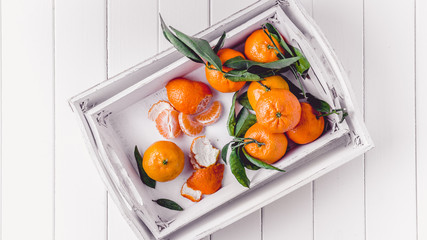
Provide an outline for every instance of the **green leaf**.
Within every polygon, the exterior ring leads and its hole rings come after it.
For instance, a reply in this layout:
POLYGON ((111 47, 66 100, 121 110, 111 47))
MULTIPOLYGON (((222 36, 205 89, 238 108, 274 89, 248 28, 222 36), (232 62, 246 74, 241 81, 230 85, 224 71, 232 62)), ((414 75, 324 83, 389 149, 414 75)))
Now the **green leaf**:
POLYGON ((323 113, 327 113, 331 112, 332 109, 330 105, 326 102, 322 100, 318 99, 311 94, 309 92, 307 95, 307 100, 310 105, 317 111, 323 113))
POLYGON ((229 162, 231 171, 235 177, 238 182, 243 186, 249 188, 250 184, 250 180, 248 178, 246 174, 245 169, 237 153, 237 149, 233 149, 230 155, 229 162))
POLYGON ((250 162, 246 157, 243 152, 243 147, 239 147, 237 152, 239 157, 242 162, 242 163, 246 169, 253 170, 257 170, 261 168, 257 166, 250 162))
POLYGON ((244 59, 240 56, 238 56, 227 60, 224 64, 224 66, 232 68, 238 70, 246 70, 250 71, 251 68, 255 66, 261 67, 267 70, 271 70, 272 69, 277 70, 282 69, 288 67, 296 62, 300 59, 300 56, 290 58, 282 59, 275 61, 266 63, 262 63, 244 59))
POLYGON ((143 159, 137 147, 135 145, 134 154, 137 164, 139 173, 141 181, 146 185, 152 188, 155 188, 156 184, 156 181, 150 178, 147 174, 143 168, 142 163, 143 159))
POLYGON ((295 56, 282 36, 279 32, 272 24, 268 23, 266 23, 265 26, 270 34, 271 34, 271 36, 277 40, 284 50, 292 56, 295 56))
POLYGON ((231 81, 235 82, 248 81, 257 81, 264 80, 264 79, 255 74, 251 73, 246 70, 231 70, 231 71, 224 73, 224 77, 231 81))
POLYGON ((250 110, 253 110, 252 106, 251 106, 249 101, 248 99, 247 92, 245 92, 239 96, 237 100, 242 106, 250 110))
POLYGON ((168 199, 159 199, 155 200, 151 200, 161 206, 169 209, 178 211, 182 211, 184 210, 180 205, 173 201, 168 199))
POLYGON ((227 157, 229 146, 232 143, 230 142, 225 145, 224 146, 221 151, 221 157, 226 164, 227 164, 227 157))
POLYGON ((206 40, 199 38, 192 37, 187 35, 172 27, 170 28, 175 32, 178 39, 180 40, 196 53, 198 55, 202 58, 206 60, 208 63, 213 65, 217 70, 222 71, 222 63, 220 59, 217 55, 212 49, 210 45, 206 40))
POLYGON ((285 172, 285 171, 275 167, 271 165, 257 159, 252 157, 252 156, 248 154, 244 148, 242 150, 246 158, 253 164, 258 167, 266 169, 275 170, 283 172, 285 172))
POLYGON ((235 132, 236 133, 235 136, 238 137, 243 137, 248 129, 257 122, 256 115, 253 114, 249 112, 250 111, 246 108, 242 108, 237 117, 237 122, 235 132))
POLYGON ((227 121, 227 129, 230 136, 235 136, 236 119, 235 114, 235 104, 237 96, 237 92, 235 92, 232 99, 232 104, 230 108, 229 115, 227 121))
POLYGON ((299 73, 304 74, 309 70, 310 66, 310 64, 304 55, 302 54, 300 50, 294 47, 292 47, 296 55, 300 57, 300 60, 295 63, 295 65, 296 69, 299 73))
POLYGON ((223 47, 225 41, 224 41, 226 36, 226 32, 222 32, 224 33, 222 35, 213 49, 213 50, 215 53, 216 54, 217 54, 219 50, 223 47))
POLYGON ((191 60, 195 62, 202 63, 204 63, 202 59, 191 49, 176 37, 168 28, 164 22, 160 14, 161 27, 163 32, 163 34, 168 41, 180 52, 191 60))

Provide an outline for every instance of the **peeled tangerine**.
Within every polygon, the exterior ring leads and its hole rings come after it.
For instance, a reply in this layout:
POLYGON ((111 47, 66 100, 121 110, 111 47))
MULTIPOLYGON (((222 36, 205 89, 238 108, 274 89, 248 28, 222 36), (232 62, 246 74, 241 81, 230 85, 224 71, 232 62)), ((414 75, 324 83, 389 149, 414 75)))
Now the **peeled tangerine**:
POLYGON ((181 190, 181 195, 189 199, 194 202, 197 202, 201 200, 201 194, 212 194, 221 189, 224 170, 224 164, 216 164, 208 167, 196 170, 183 186, 181 190))
POLYGON ((213 147, 208 139, 204 136, 200 136, 200 137, 195 138, 192 143, 190 149, 190 161, 193 166, 194 169, 199 169, 208 167, 215 164, 217 161, 219 157, 220 152, 217 148, 213 147))
POLYGON ((224 170, 224 164, 216 164, 219 157, 220 151, 212 146, 209 141, 205 136, 194 138, 190 148, 190 161, 194 169, 196 169, 191 176, 183 186, 181 190, 181 195, 189 199, 194 202, 197 202, 201 200, 203 194, 210 194, 214 193, 221 188, 224 170))

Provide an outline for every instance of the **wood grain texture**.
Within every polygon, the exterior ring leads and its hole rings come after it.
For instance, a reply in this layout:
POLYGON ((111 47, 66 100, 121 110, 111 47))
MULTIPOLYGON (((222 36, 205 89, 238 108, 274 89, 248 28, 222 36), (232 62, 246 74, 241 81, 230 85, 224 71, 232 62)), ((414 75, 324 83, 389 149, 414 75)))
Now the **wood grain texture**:
POLYGON ((277 240, 287 238, 285 239, 313 240, 313 207, 312 184, 310 183, 298 189, 286 196, 263 208, 263 218, 262 227, 263 239, 268 240, 277 240))
MULTIPOLYGON (((159 12, 168 26, 171 26, 188 35, 193 35, 209 27, 209 0, 183 0, 179 1, 173 0, 159 0, 159 12)), ((160 27, 159 28, 159 50, 160 52, 172 46, 164 37, 160 27)))
POLYGON ((54 84, 53 41, 53 17, 52 4, 51 0, 31 1, 7 1, 2 1, 1 23, 2 27, 2 151, 2 194, 2 225, 1 238, 9 240, 20 239, 53 239, 54 221, 54 164, 54 103, 53 88, 54 84))
MULTIPOLYGON (((316 180, 314 184, 314 239, 326 239, 330 240, 335 239, 358 240, 365 239, 364 168, 364 160, 362 156, 355 159, 341 167, 316 180)), ((360 110, 362 110, 364 100, 363 95, 364 89, 363 82, 363 1, 314 0, 313 12, 314 18, 330 42, 346 70, 360 110)))
POLYGON ((145 59, 154 55, 158 52, 158 9, 158 1, 123 0, 107 0, 108 12, 107 11, 108 23, 107 27, 108 37, 108 77, 111 77, 141 62, 145 59))
POLYGON ((121 215, 120 211, 117 206, 111 198, 112 197, 108 197, 108 204, 109 202, 108 211, 108 238, 106 239, 113 240, 125 239, 128 240, 138 240, 138 239, 135 234, 130 227, 123 217, 121 215))
POLYGON ((238 239, 253 240, 257 240, 261 239, 261 226, 260 222, 261 216, 261 211, 259 210, 242 219, 218 231, 211 235, 211 240, 219 240, 238 239))
POLYGON ((414 32, 414 1, 407 1, 403 4, 399 1, 377 0, 379 1, 365 1, 365 33, 366 119, 367 126, 376 145, 374 149, 366 154, 366 240, 387 239, 416 239, 416 201, 415 128, 415 113, 414 32))
POLYGON ((210 21, 211 25, 212 25, 220 21, 238 11, 258 1, 259 0, 232 0, 234 1, 226 0, 210 0, 210 14, 211 12, 210 21))
POLYGON ((55 1, 55 125, 55 155, 56 159, 55 170, 55 239, 69 240, 76 239, 106 239, 107 225, 106 206, 106 191, 86 147, 74 114, 66 101, 75 94, 84 90, 106 79, 106 8, 105 1, 101 0, 87 2, 80 0, 78 1, 55 1))
POLYGON ((427 98, 426 94, 427 90, 427 83, 425 80, 425 76, 427 76, 427 30, 425 26, 427 22, 427 2, 422 0, 417 0, 416 3, 416 137, 417 179, 417 203, 418 239, 421 240, 427 239, 427 160, 427 98))

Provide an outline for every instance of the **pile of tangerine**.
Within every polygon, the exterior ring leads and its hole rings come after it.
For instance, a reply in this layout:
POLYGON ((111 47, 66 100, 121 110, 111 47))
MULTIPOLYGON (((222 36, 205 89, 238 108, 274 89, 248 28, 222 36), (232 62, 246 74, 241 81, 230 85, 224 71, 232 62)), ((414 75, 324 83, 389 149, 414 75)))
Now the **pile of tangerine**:
MULTIPOLYGON (((289 139, 298 144, 310 143, 320 137, 323 132, 325 124, 323 117, 308 102, 300 102, 294 94, 290 92, 287 81, 279 76, 266 77, 263 81, 250 83, 247 93, 249 102, 256 114, 257 123, 250 127, 245 134, 245 138, 254 139, 263 145, 255 143, 247 143, 244 147, 249 155, 266 163, 271 164, 282 158, 286 152, 289 139)), ((156 126, 162 136, 167 139, 176 138, 183 132, 189 136, 196 136, 201 134, 204 127, 216 122, 221 115, 222 107, 219 102, 210 103, 213 95, 209 87, 204 83, 181 78, 170 81, 166 86, 167 94, 169 102, 161 101, 153 105, 149 112, 149 118, 156 122, 156 126)), ((245 43, 244 54, 233 49, 225 48, 218 51, 217 55, 223 64, 228 60, 237 56, 254 61, 266 63, 278 60, 277 51, 272 46, 279 46, 280 53, 285 53, 275 39, 273 44, 266 31, 260 29, 255 31, 247 38, 245 43)), ((153 159, 157 156, 166 156, 168 151, 175 151, 171 155, 178 159, 178 164, 168 164, 168 161, 160 159, 156 161, 144 156, 144 170, 159 180, 171 180, 180 174, 183 168, 182 157, 182 151, 175 149, 175 145, 167 148, 164 140, 157 148, 150 148, 149 154, 153 159), (170 176, 162 176, 163 173, 170 176), (162 151, 166 152, 162 155, 162 151)), ((234 82, 224 77, 224 73, 234 69, 222 66, 222 72, 216 70, 213 66, 205 67, 206 78, 211 87, 222 93, 235 92, 243 88, 246 82, 234 82)), ((202 171, 208 171, 208 167, 202 171)))

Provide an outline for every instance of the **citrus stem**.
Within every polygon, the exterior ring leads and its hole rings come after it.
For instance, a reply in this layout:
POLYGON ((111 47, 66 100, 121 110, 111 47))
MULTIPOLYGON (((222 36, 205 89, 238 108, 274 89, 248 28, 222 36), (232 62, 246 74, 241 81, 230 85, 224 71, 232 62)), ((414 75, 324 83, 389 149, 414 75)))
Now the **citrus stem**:
POLYGON ((167 165, 168 161, 168 159, 164 159, 162 162, 163 165, 167 165))
POLYGON ((260 81, 257 81, 257 83, 258 83, 265 88, 267 92, 271 90, 271 88, 264 84, 260 81))
MULTIPOLYGON (((291 65, 290 68, 292 72, 295 77, 299 82, 304 98, 307 98, 306 95, 304 88, 302 84, 301 77, 299 73, 296 70, 294 65, 291 65)), ((267 33, 264 27, 263 26, 263 30, 265 33, 269 38, 272 42, 274 46, 274 48, 283 59, 287 58, 279 51, 279 49, 274 42, 272 38, 271 34, 267 33)), ((267 47, 272 48, 270 45, 267 47)))
POLYGON ((231 141, 239 144, 237 144, 231 148, 234 149, 235 149, 241 146, 246 146, 248 144, 255 143, 259 146, 265 145, 265 143, 260 142, 255 139, 251 138, 236 138, 231 141), (244 141, 246 140, 251 140, 249 141, 244 141))

